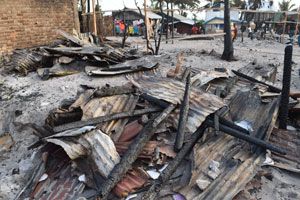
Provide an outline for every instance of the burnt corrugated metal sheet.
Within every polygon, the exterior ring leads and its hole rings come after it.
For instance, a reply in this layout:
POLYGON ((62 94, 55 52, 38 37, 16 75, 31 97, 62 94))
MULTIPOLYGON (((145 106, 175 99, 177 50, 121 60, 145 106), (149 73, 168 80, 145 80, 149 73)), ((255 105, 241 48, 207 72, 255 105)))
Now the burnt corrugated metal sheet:
POLYGON ((222 78, 228 78, 229 76, 228 72, 220 72, 212 70, 204 70, 192 69, 193 72, 196 73, 191 79, 191 84, 196 87, 200 87, 205 84, 206 84, 215 79, 222 78))
POLYGON ((96 167, 98 171, 103 177, 107 177, 113 168, 120 160, 119 154, 117 152, 114 144, 110 137, 103 133, 99 130, 94 130, 87 133, 83 133, 81 136, 68 134, 64 135, 60 133, 47 138, 46 141, 61 146, 65 151, 69 157, 73 160, 77 159, 81 157, 90 157, 96 167))
MULTIPOLYGON (((37 182, 34 188, 29 188, 33 191, 30 194, 30 199, 49 200, 76 199, 77 196, 82 193, 85 187, 85 184, 79 181, 77 176, 73 173, 70 160, 67 156, 62 149, 56 149, 54 153, 50 154, 46 167, 45 172, 49 177, 45 180, 41 181, 37 182)), ((38 181, 41 177, 36 177, 38 181)))
POLYGON ((148 175, 143 169, 139 168, 134 168, 136 169, 129 170, 123 179, 117 184, 113 190, 114 193, 119 197, 124 197, 128 196, 129 193, 133 192, 137 189, 140 188, 145 185, 145 184, 148 180, 148 175))
POLYGON ((100 68, 96 66, 88 66, 84 69, 88 75, 103 76, 107 76, 125 74, 136 72, 152 70, 156 69, 159 65, 158 63, 153 61, 149 56, 147 56, 134 60, 130 60, 123 63, 120 63, 115 65, 109 66, 106 68, 100 68))
POLYGON ((256 79, 257 80, 264 82, 270 82, 271 85, 276 79, 277 67, 278 65, 271 64, 265 63, 264 64, 256 63, 254 60, 253 62, 249 64, 244 67, 241 68, 237 71, 239 72, 250 77, 252 77, 256 79))
POLYGON ((213 137, 204 143, 197 145, 194 149, 194 169, 192 172, 192 177, 188 186, 187 186, 178 192, 184 194, 187 199, 212 199, 217 200, 232 199, 252 178, 255 174, 257 168, 263 159, 263 155, 253 155, 248 151, 243 149, 244 145, 234 138, 230 136, 221 134, 217 138, 213 137), (212 166, 214 162, 219 163, 216 171, 212 166))
MULTIPOLYGON (((141 91, 159 99, 161 99, 174 104, 180 104, 182 100, 185 88, 185 84, 181 82, 171 79, 167 78, 149 77, 143 77, 137 81, 132 80, 133 84, 138 87, 141 91)), ((221 99, 214 95, 206 93, 196 88, 192 88, 190 95, 190 108, 187 123, 187 131, 193 133, 200 126, 207 116, 225 106, 225 105, 221 99)), ((179 109, 176 109, 174 113, 170 116, 171 120, 170 121, 174 127, 177 127, 179 113, 179 109)))
MULTIPOLYGON (((256 169, 261 165, 264 159, 264 154, 257 150, 257 147, 254 148, 250 145, 231 136, 220 133, 217 137, 211 134, 207 136, 208 140, 200 144, 194 148, 194 167, 192 173, 192 177, 188 186, 179 191, 189 199, 213 199, 217 200, 232 199, 239 191, 243 189, 248 182, 253 178, 256 173, 256 169), (255 151, 258 153, 253 153, 255 151)), ((276 99, 266 104, 262 104, 257 91, 250 91, 246 92, 239 92, 231 100, 229 106, 229 112, 227 117, 230 117, 233 121, 240 120, 245 120, 249 122, 254 131, 251 134, 256 137, 261 139, 265 138, 274 113, 276 114, 276 99)))
POLYGON ((300 173, 300 133, 296 131, 289 131, 277 129, 276 130, 275 128, 270 137, 270 142, 276 145, 285 149, 289 152, 285 155, 276 154, 275 152, 272 152, 271 158, 274 160, 274 166, 294 172, 300 173))
MULTIPOLYGON (((83 113, 82 120, 87 120, 93 118, 107 115, 117 113, 128 111, 133 111, 136 106, 137 100, 138 102, 138 97, 133 95, 120 95, 97 98, 90 99, 92 91, 82 95, 71 107, 81 107, 83 113)), ((115 120, 101 124, 99 127, 102 131, 112 137, 114 141, 117 141, 125 126, 129 119, 121 119, 119 120, 115 120)))

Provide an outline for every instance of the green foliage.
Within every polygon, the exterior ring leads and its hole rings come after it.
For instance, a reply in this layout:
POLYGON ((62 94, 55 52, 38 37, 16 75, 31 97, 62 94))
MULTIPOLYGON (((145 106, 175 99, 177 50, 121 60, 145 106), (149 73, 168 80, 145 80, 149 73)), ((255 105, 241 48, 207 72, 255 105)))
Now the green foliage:
POLYGON ((248 2, 251 6, 250 5, 250 9, 255 10, 259 8, 259 6, 260 8, 262 3, 261 0, 248 0, 248 2))
POLYGON ((230 3, 231 7, 235 7, 243 9, 245 9, 246 4, 245 0, 231 0, 230 3))
POLYGON ((193 9, 198 8, 198 2, 199 4, 201 0, 151 0, 151 7, 154 9, 159 9, 159 4, 160 2, 167 3, 174 3, 174 6, 181 10, 180 11, 179 14, 183 16, 187 16, 187 13, 183 10, 188 10, 188 9, 192 10, 193 9))
POLYGON ((295 3, 294 5, 291 0, 284 0, 280 3, 279 1, 278 5, 279 3, 279 7, 280 11, 290 11, 295 7, 295 3))
POLYGON ((195 23, 197 27, 199 27, 205 24, 203 23, 206 21, 202 20, 197 20, 195 23))

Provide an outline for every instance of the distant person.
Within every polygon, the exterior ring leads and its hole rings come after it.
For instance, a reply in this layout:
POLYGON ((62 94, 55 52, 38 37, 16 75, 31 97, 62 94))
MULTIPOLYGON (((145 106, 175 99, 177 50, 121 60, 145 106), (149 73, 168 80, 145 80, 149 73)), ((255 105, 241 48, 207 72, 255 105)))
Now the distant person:
POLYGON ((120 24, 120 33, 124 33, 125 29, 125 25, 123 21, 121 21, 120 24))
POLYGON ((235 41, 237 39, 238 29, 236 24, 234 22, 232 32, 233 33, 232 40, 233 41, 235 41))
POLYGON ((116 20, 115 25, 115 29, 117 37, 120 33, 122 31, 120 29, 120 25, 119 20, 116 20))
POLYGON ((251 27, 249 24, 248 29, 248 36, 252 41, 253 39, 253 32, 251 27))
POLYGON ((139 35, 139 27, 140 26, 136 25, 133 27, 134 35, 139 35))
POLYGON ((206 33, 204 25, 201 25, 201 29, 203 34, 205 35, 206 33))
MULTIPOLYGON (((293 44, 294 35, 295 37, 296 28, 296 24, 295 23, 291 23, 290 26, 289 32, 289 36, 293 44)), ((292 22, 295 22, 293 19, 292 22)))
POLYGON ((129 35, 132 36, 134 35, 134 29, 132 25, 129 25, 128 30, 129 35))
POLYGON ((267 27, 267 25, 263 22, 262 26, 262 30, 261 37, 263 39, 265 39, 267 27))
POLYGON ((246 30, 246 24, 245 26, 244 22, 242 22, 241 29, 242 36, 241 34, 242 38, 242 43, 244 40, 244 33, 246 30))
POLYGON ((298 37, 298 45, 300 48, 300 32, 299 30, 298 37))
POLYGON ((192 34, 197 34, 198 32, 198 28, 195 26, 193 26, 192 29, 192 34))

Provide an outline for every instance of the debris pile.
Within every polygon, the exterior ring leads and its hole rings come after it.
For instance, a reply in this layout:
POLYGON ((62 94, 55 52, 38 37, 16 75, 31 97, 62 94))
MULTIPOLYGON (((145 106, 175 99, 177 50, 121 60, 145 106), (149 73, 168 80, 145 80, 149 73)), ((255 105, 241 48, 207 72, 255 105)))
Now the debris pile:
MULTIPOLYGON (((123 198, 148 199, 231 199, 242 190, 249 181, 253 178, 265 159, 267 148, 268 150, 267 158, 276 160, 271 165, 299 172, 299 161, 294 158, 296 154, 280 139, 279 130, 273 130, 278 115, 280 90, 271 84, 276 78, 276 66, 262 67, 252 64, 233 72, 237 75, 232 77, 226 69, 217 68, 209 71, 181 67, 182 55, 179 54, 176 69, 167 73, 168 77, 157 75, 128 76, 128 83, 123 86, 108 86, 102 87, 84 86, 85 90, 74 100, 65 102, 58 108, 50 112, 43 126, 34 126, 40 139, 29 147, 37 149, 40 161, 27 185, 18 196, 18 199, 77 199, 81 197, 88 199, 119 199, 123 198), (289 165, 291 158, 294 165, 289 165)), ((75 62, 96 63, 102 67, 84 66, 89 75, 107 76, 153 69, 159 65, 150 57, 145 56, 136 60, 123 62, 133 57, 110 47, 85 46, 82 40, 62 33, 75 47, 49 47, 43 48, 45 55, 56 58, 60 65, 75 62)), ((54 66, 46 72, 43 68, 33 67, 44 76, 49 75, 54 66)), ((41 58, 32 52, 28 58, 33 63, 41 58)), ((296 133, 287 139, 295 141, 299 139, 296 133)))
POLYGON ((145 57, 140 58, 139 52, 135 49, 125 48, 126 49, 112 47, 107 41, 99 46, 94 43, 92 36, 88 37, 89 41, 85 37, 81 37, 78 35, 70 35, 62 31, 58 31, 59 34, 65 38, 65 40, 57 42, 50 46, 44 46, 32 49, 27 49, 15 50, 12 56, 12 65, 16 71, 25 76, 30 72, 37 71, 38 75, 45 81, 51 77, 69 75, 85 71, 88 75, 105 76, 110 76, 141 71, 151 70, 157 68, 158 64, 153 62, 145 57), (128 60, 133 60, 129 62, 124 62, 128 60), (134 59, 139 59, 135 61, 134 59))

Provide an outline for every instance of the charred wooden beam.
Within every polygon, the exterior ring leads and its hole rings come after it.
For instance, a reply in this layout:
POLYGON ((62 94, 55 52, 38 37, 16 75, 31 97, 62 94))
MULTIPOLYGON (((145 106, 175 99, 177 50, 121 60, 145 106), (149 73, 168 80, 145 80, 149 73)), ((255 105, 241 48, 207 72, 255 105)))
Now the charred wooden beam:
POLYGON ((54 132, 57 133, 72 129, 79 128, 84 126, 97 125, 97 124, 113 120, 121 119, 125 118, 132 117, 140 116, 146 114, 159 112, 163 109, 159 108, 145 108, 147 109, 136 110, 132 112, 128 111, 126 112, 116 113, 104 116, 93 118, 86 121, 79 121, 70 123, 55 127, 53 129, 54 132))
POLYGON ((203 122, 201 126, 197 129, 195 133, 193 133, 191 138, 188 142, 184 144, 182 148, 175 158, 169 163, 167 167, 162 173, 158 179, 154 181, 154 182, 149 189, 143 196, 142 199, 147 200, 152 200, 157 199, 157 195, 158 195, 160 190, 165 183, 167 182, 178 167, 181 162, 192 149, 196 144, 199 139, 203 136, 205 129, 206 131, 207 126, 206 122, 203 122))
POLYGON ((271 91, 274 92, 280 93, 281 91, 281 89, 274 86, 258 80, 254 78, 239 72, 235 70, 232 70, 232 72, 238 76, 239 76, 253 82, 259 83, 264 85, 268 86, 271 91))
POLYGON ((138 90, 136 88, 129 86, 117 86, 113 87, 107 86, 96 90, 94 93, 94 96, 97 97, 102 97, 118 95, 125 94, 129 94, 134 93, 138 90))
POLYGON ((98 191, 98 196, 103 200, 107 199, 108 196, 110 192, 115 186, 123 177, 126 173, 132 166, 133 162, 137 159, 138 155, 142 152, 143 148, 145 145, 151 138, 154 134, 159 124, 167 118, 171 112, 175 109, 175 105, 171 104, 161 113, 153 117, 149 121, 146 126, 142 129, 138 136, 134 139, 129 148, 123 156, 120 162, 113 169, 105 182, 101 187, 99 193, 98 191))
POLYGON ((279 128, 284 129, 286 129, 287 126, 288 110, 290 87, 291 78, 292 60, 293 46, 289 45, 285 48, 284 65, 283 75, 282 86, 282 91, 280 103, 279 118, 279 128))
MULTIPOLYGON (((288 150, 280 148, 265 141, 254 137, 243 133, 235 129, 229 127, 225 125, 220 124, 219 128, 221 129, 219 130, 234 137, 241 139, 250 143, 253 144, 257 145, 265 149, 268 149, 275 152, 282 154, 286 154, 288 150)), ((207 125, 211 127, 214 127, 214 123, 213 120, 207 120, 207 125)))
POLYGON ((179 151, 182 147, 184 142, 185 134, 185 130, 188 117, 189 107, 189 102, 190 88, 191 88, 190 84, 191 80, 190 75, 190 71, 189 71, 186 82, 185 90, 183 100, 181 105, 179 118, 178 125, 177 133, 175 143, 175 151, 179 151))
POLYGON ((225 119, 226 118, 219 117, 219 124, 227 126, 243 133, 246 134, 250 135, 250 132, 247 130, 239 126, 232 122, 225 119))
POLYGON ((140 97, 149 102, 162 108, 167 108, 169 105, 169 103, 165 101, 149 95, 145 93, 144 93, 140 95, 140 97))

